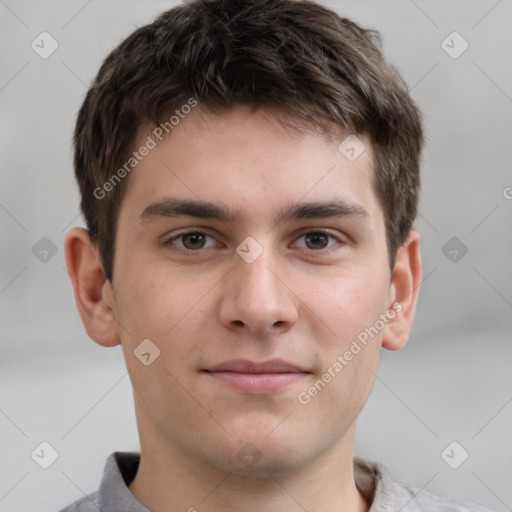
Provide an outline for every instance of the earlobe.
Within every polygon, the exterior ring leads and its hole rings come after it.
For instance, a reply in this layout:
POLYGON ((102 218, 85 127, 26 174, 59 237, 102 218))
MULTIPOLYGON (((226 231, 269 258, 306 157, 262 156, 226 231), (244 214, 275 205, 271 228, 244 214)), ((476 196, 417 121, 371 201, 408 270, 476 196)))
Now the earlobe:
POLYGON ((100 345, 107 346, 114 346, 120 343, 115 315, 114 300, 110 282, 105 280, 105 275, 97 247, 85 229, 79 228, 74 228, 67 233, 65 242, 66 262, 73 287, 76 304, 86 330, 89 336, 100 345))
POLYGON ((419 244, 420 236, 416 231, 411 231, 404 245, 398 250, 391 280, 389 303, 389 310, 395 310, 396 313, 386 326, 382 342, 383 347, 390 350, 397 350, 403 347, 407 342, 414 317, 418 298, 422 275, 422 268, 419 244))

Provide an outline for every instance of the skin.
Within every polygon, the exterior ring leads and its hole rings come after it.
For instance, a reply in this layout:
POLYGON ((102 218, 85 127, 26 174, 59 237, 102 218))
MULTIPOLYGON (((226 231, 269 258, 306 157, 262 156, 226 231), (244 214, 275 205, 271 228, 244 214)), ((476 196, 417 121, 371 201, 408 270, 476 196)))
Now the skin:
MULTIPOLYGON (((356 419, 372 388, 382 346, 393 351, 405 345, 414 316, 421 276, 418 232, 413 231, 398 252, 393 272, 389 270, 383 213, 371 185, 372 161, 370 143, 363 138, 367 150, 352 163, 337 149, 346 132, 330 141, 314 132, 299 134, 286 129, 266 110, 239 106, 220 115, 207 115, 196 108, 131 173, 119 214, 113 284, 105 280, 98 250, 81 227, 70 230, 66 239, 66 257, 79 311, 89 336, 104 347, 122 344, 132 383, 141 447, 141 464, 129 490, 146 506, 156 512, 196 509, 200 512, 246 510, 248 502, 252 511, 364 511, 369 507, 355 486, 352 463, 356 419), (274 393, 250 393, 230 388, 203 370, 221 362, 237 358, 260 361, 281 357, 307 371, 295 383, 274 393), (238 220, 224 221, 188 216, 151 216, 142 221, 139 216, 148 205, 167 197, 224 203, 241 214, 238 220), (296 397, 319 379, 365 328, 369 327, 396 302, 403 309, 305 406, 296 397), (275 222, 276 213, 294 203, 328 201, 341 198, 365 208, 369 217, 346 216, 275 222), (133 353, 143 339, 151 339, 161 354, 147 367, 133 353), (264 251, 250 264, 239 256, 235 248, 250 235, 264 251), (261 457, 255 464, 246 464, 236 454, 249 442, 261 457), (210 235, 202 239, 178 238, 187 228, 210 235), (308 238, 310 232, 327 231, 330 237, 308 238)), ((135 148, 141 146, 149 132, 141 128, 135 148)))

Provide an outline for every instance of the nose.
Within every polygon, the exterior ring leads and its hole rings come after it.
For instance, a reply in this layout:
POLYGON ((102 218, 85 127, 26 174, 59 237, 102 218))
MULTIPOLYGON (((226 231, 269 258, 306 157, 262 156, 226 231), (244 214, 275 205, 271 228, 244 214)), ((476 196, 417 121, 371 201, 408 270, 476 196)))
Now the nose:
POLYGON ((257 259, 249 263, 236 254, 234 267, 225 278, 227 281, 223 289, 220 311, 221 320, 224 326, 231 330, 245 331, 259 338, 278 332, 286 332, 297 321, 299 300, 286 280, 282 267, 265 250, 257 259))

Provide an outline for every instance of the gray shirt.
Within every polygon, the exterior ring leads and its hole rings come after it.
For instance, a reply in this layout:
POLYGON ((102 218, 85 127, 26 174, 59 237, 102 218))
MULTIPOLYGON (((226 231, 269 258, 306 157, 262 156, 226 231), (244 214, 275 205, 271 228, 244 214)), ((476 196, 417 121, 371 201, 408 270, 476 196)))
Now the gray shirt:
MULTIPOLYGON (((360 492, 371 505, 370 512, 416 512, 425 511, 432 512, 436 511, 447 512, 490 512, 489 509, 469 502, 434 495, 427 491, 393 482, 387 470, 383 465, 354 457, 354 476, 356 485, 360 492)), ((133 481, 138 468, 140 457, 140 453, 116 452, 109 456, 106 462, 99 490, 92 493, 82 498, 60 511, 63 512, 151 512, 138 501, 128 489, 128 485, 133 481)))

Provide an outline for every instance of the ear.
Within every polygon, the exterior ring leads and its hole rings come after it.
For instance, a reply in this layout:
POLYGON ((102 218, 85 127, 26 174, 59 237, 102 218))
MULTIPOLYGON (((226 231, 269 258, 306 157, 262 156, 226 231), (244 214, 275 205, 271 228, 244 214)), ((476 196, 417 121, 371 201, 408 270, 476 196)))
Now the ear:
POLYGON ((88 335, 100 345, 108 347, 119 345, 120 339, 115 314, 115 306, 112 288, 110 282, 106 280, 103 267, 97 246, 91 239, 87 231, 81 228, 74 228, 66 234, 65 244, 66 262, 73 287, 75 300, 83 323, 88 335))
POLYGON ((388 309, 396 313, 392 319, 388 322, 385 328, 382 343, 383 347, 390 350, 397 350, 402 348, 407 342, 414 317, 418 298, 422 275, 422 269, 419 245, 420 235, 415 231, 411 231, 404 245, 398 249, 391 280, 388 309))

